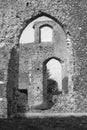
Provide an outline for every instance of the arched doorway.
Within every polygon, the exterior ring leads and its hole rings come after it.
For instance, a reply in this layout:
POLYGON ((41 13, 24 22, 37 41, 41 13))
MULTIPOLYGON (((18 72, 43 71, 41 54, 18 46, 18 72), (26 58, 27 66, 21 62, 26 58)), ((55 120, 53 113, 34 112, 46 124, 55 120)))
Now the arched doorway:
POLYGON ((53 57, 46 59, 43 63, 43 103, 41 107, 41 109, 48 109, 48 108, 53 106, 54 104, 53 99, 52 99, 54 95, 57 95, 62 93, 62 69, 61 60, 55 57, 53 57))
POLYGON ((53 58, 49 60, 46 65, 47 68, 47 72, 46 72, 48 75, 48 79, 47 80, 53 79, 52 80, 56 81, 57 86, 58 90, 58 91, 62 91, 62 69, 61 64, 57 59, 53 58))
POLYGON ((29 25, 26 26, 26 27, 23 31, 20 38, 20 48, 19 67, 19 73, 20 71, 19 78, 19 89, 27 89, 28 91, 28 101, 29 109, 36 107, 42 104, 43 104, 44 101, 47 101, 47 95, 51 95, 46 91, 52 91, 50 90, 49 90, 51 87, 47 90, 47 83, 49 87, 50 85, 50 81, 55 87, 56 91, 57 94, 62 92, 62 71, 61 62, 60 64, 62 58, 65 59, 66 50, 65 45, 65 35, 63 30, 57 21, 51 17, 47 15, 44 15, 36 17, 29 25), (60 74, 54 77, 50 77, 48 80, 46 79, 47 73, 46 69, 49 68, 50 65, 51 67, 54 62, 56 64, 53 66, 58 66, 57 69, 58 70, 57 73, 60 74), (31 38, 30 40, 29 42, 29 38, 31 38), (26 38, 24 37, 25 35, 26 37, 26 38), (27 34, 26 32, 27 29, 27 34), (59 57, 60 59, 57 58, 59 57), (45 74, 42 73, 44 72, 45 74), (24 78, 21 77, 26 77, 24 78), (45 72, 44 70, 45 68, 45 72))
POLYGON ((56 22, 55 20, 50 17, 44 15, 35 19, 27 26, 26 27, 23 31, 20 38, 20 46, 19 63, 19 89, 27 89, 28 91, 28 104, 30 109, 32 106, 36 106, 41 104, 42 102, 43 104, 43 67, 40 66, 42 66, 45 54, 47 54, 49 52, 52 56, 53 52, 52 50, 52 52, 48 49, 49 50, 45 49, 45 44, 44 46, 43 42, 49 44, 47 48, 51 48, 49 47, 52 46, 53 38, 54 34, 53 36, 54 31, 53 29, 57 23, 56 22), (41 45, 39 48, 39 44, 41 43, 41 45), (43 49, 43 50, 40 49, 44 48, 43 49), (21 78, 24 77, 26 78, 21 78))

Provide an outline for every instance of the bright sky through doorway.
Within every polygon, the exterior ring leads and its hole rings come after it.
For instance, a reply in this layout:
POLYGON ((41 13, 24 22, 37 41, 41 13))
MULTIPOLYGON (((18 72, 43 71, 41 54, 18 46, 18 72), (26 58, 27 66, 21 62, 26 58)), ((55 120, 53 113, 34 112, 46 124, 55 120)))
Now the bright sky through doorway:
POLYGON ((62 69, 61 65, 59 61, 55 59, 51 59, 47 64, 47 69, 49 70, 50 74, 50 78, 51 78, 57 81, 58 85, 58 88, 61 92, 62 87, 61 89, 62 84, 61 86, 62 76, 62 69))

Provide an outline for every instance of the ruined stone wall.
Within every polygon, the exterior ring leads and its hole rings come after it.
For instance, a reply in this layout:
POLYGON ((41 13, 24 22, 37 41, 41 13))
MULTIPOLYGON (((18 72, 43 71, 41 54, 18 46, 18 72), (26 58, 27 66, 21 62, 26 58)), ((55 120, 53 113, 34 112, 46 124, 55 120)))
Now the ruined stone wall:
MULTIPOLYGON (((59 98, 59 108, 57 104, 57 107, 59 112, 87 112, 87 72, 86 74, 87 68, 87 62, 86 58, 87 52, 87 47, 86 43, 87 39, 87 1, 85 0, 72 0, 74 1, 68 0, 53 0, 55 1, 49 0, 22 0, 13 0, 15 1, 9 0, 0 0, 0 78, 5 82, 4 85, 0 85, 0 98, 2 98, 0 102, 0 117, 7 117, 7 101, 6 94, 7 90, 6 87, 8 76, 8 65, 10 57, 10 52, 14 45, 19 44, 19 39, 22 32, 29 22, 39 15, 43 15, 40 13, 43 12, 53 17, 58 20, 62 24, 64 28, 70 32, 72 41, 71 43, 71 62, 70 60, 71 69, 74 68, 73 80, 74 86, 73 91, 71 94, 62 96, 62 94, 59 98), (64 99, 64 103, 62 102, 61 104, 61 100, 63 101, 64 99)), ((9 89, 8 94, 8 95, 11 93, 9 89)), ((52 109, 56 110, 56 106, 52 109)), ((17 100, 14 98, 12 98, 12 100, 17 100)), ((16 93, 16 97, 17 95, 19 93, 16 93)), ((12 89, 12 84, 11 87, 12 89)))
POLYGON ((50 57, 53 56, 53 47, 52 42, 50 46, 49 42, 47 45, 47 43, 43 44, 30 43, 30 44, 21 45, 20 52, 20 61, 19 66, 20 70, 19 74, 20 72, 20 80, 21 78, 20 82, 19 89, 27 89, 28 93, 28 105, 31 106, 33 105, 34 106, 37 101, 37 105, 38 103, 42 103, 43 97, 43 62, 45 59, 50 57), (23 81, 23 79, 21 79, 23 73, 27 79, 27 81, 23 81), (25 83, 25 85, 22 84, 25 83), (26 84, 27 82, 27 86, 26 84))

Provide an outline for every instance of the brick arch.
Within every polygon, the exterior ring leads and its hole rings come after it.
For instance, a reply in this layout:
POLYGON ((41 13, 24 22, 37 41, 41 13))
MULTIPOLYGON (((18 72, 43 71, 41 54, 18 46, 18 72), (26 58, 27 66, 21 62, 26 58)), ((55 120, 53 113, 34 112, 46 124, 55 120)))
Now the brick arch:
POLYGON ((41 26, 40 25, 40 29, 44 27, 48 27, 53 29, 53 26, 49 24, 45 24, 41 26))
POLYGON ((51 57, 50 57, 45 60, 44 60, 43 64, 45 64, 52 59, 58 60, 60 63, 63 63, 63 60, 55 56, 51 57))

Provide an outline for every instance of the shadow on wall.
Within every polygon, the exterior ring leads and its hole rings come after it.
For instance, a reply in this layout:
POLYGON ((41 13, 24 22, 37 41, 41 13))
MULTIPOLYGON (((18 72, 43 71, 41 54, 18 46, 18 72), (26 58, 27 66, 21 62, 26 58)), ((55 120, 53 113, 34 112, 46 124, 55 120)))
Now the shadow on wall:
POLYGON ((18 47, 16 46, 12 48, 9 62, 8 67, 8 72, 7 87, 7 111, 8 117, 11 117, 15 115, 19 112, 23 112, 26 111, 27 108, 28 96, 26 88, 24 91, 23 89, 19 90, 18 91, 19 81, 19 52, 17 51, 18 47))
MULTIPOLYGON (((45 99, 47 100, 43 101, 43 103, 42 104, 35 107, 35 109, 42 110, 46 110, 51 109, 58 100, 58 96, 63 93, 61 92, 63 91, 59 91, 58 89, 58 85, 57 82, 53 79, 48 79, 47 82, 47 95, 44 96, 46 96, 45 99)), ((64 77, 64 79, 62 81, 62 89, 66 95, 67 93, 68 95, 68 77, 64 77)))
POLYGON ((62 91, 61 93, 58 89, 58 83, 53 79, 48 79, 47 82, 47 95, 44 96, 46 96, 45 99, 45 101, 44 99, 42 104, 35 107, 35 109, 43 110, 47 110, 53 107, 54 105, 57 101, 57 99, 58 95, 62 93, 62 91))
POLYGON ((7 111, 8 117, 9 117, 17 113, 16 98, 15 94, 18 87, 18 80, 19 66, 19 55, 17 51, 17 46, 16 46, 14 47, 13 47, 11 51, 10 58, 8 66, 8 72, 7 87, 7 111))
POLYGON ((18 113, 22 112, 22 113, 27 111, 28 107, 28 96, 27 89, 21 89, 16 92, 17 100, 17 111, 18 113))
POLYGON ((65 94, 69 93, 68 92, 68 77, 64 77, 62 81, 62 88, 65 94))

